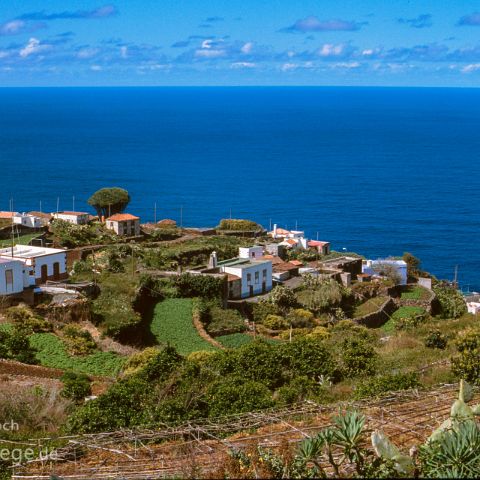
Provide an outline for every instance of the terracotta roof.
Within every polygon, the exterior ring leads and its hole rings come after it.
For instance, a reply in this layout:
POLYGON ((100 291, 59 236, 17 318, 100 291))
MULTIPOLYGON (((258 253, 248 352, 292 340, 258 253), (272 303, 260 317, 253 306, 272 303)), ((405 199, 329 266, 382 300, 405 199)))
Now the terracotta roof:
POLYGON ((276 230, 276 234, 285 235, 292 233, 288 230, 280 228, 277 228, 276 230))
POLYGON ((331 243, 329 242, 321 241, 311 240, 313 241, 309 241, 308 244, 309 247, 313 247, 329 245, 331 243))
POLYGON ((299 266, 303 266, 303 262, 302 262, 298 260, 291 260, 289 263, 293 264, 291 265, 299 266))
POLYGON ((126 213, 122 214, 115 214, 107 218, 106 220, 111 221, 118 221, 139 220, 139 217, 126 213))
POLYGON ((235 275, 228 273, 227 276, 227 281, 229 282, 238 281, 236 280, 241 280, 241 278, 235 275))
POLYGON ((31 211, 26 214, 40 218, 51 219, 52 215, 48 213, 46 213, 35 211, 31 211))
POLYGON ((259 258, 262 260, 270 260, 272 263, 272 265, 276 265, 286 263, 280 257, 272 255, 265 255, 259 258))
POLYGON ((274 272, 283 272, 297 270, 299 269, 299 266, 293 265, 289 262, 285 262, 282 264, 278 264, 273 266, 273 268, 272 268, 274 272))
POLYGON ((11 219, 12 217, 13 216, 18 214, 18 212, 13 212, 13 213, 9 211, 0 211, 0 219, 11 219))
POLYGON ((296 245, 298 242, 293 239, 290 239, 286 240, 286 244, 287 243, 291 245, 296 245))

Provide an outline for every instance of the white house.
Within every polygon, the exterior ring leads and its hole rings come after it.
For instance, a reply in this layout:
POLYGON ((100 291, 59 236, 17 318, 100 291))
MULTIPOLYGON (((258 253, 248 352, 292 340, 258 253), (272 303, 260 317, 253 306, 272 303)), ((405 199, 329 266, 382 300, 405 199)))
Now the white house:
POLYGON ((114 231, 117 235, 132 236, 136 236, 140 235, 140 218, 136 216, 126 213, 122 213, 113 215, 106 219, 106 227, 114 231))
POLYGON ((218 263, 216 251, 210 255, 209 267, 218 269, 218 272, 228 274, 229 294, 229 298, 245 298, 266 293, 272 289, 272 262, 269 260, 258 260, 251 257, 247 258, 241 258, 239 257, 219 262, 218 263))
POLYGON ((0 258, 11 260, 17 260, 22 262, 26 267, 30 267, 29 281, 29 285, 36 285, 44 283, 48 280, 61 280, 68 277, 66 262, 66 250, 40 247, 20 245, 16 245, 13 249, 11 247, 0 249, 0 258))
POLYGON ((23 214, 18 213, 13 216, 13 223, 16 224, 22 225, 29 228, 39 228, 43 227, 44 223, 43 219, 30 214, 22 213, 23 214))
POLYGON ((90 215, 86 212, 64 211, 52 213, 53 219, 58 219, 74 224, 79 225, 83 225, 88 223, 90 215))
POLYGON ((476 315, 480 313, 480 302, 476 301, 470 301, 472 302, 467 302, 467 307, 468 313, 470 313, 476 315))
POLYGON ((384 265, 386 269, 388 267, 394 269, 398 275, 400 280, 399 284, 403 285, 407 284, 407 264, 404 260, 386 259, 379 259, 377 260, 366 260, 362 265, 362 273, 370 275, 382 275, 382 268, 384 265))
POLYGON ((29 270, 22 261, 5 258, 0 258, 0 295, 7 295, 21 293, 25 288, 29 286, 29 270))
POLYGON ((241 258, 245 258, 258 259, 263 256, 264 252, 263 251, 263 247, 261 246, 254 246, 250 247, 240 247, 239 250, 239 257, 241 258))
POLYGON ((300 238, 305 236, 305 232, 304 231, 292 230, 288 230, 280 228, 278 228, 277 224, 274 224, 272 232, 268 232, 268 235, 275 239, 280 238, 291 239, 300 238))

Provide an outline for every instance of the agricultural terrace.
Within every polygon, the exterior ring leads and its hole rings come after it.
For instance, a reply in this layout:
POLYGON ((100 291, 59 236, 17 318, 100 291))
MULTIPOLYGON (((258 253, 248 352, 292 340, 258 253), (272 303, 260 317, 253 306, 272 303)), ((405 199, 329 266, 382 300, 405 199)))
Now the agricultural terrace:
POLYGON ((379 310, 382 305, 387 301, 388 297, 384 296, 379 296, 370 299, 356 307, 354 313, 354 318, 356 318, 371 314, 379 310))
POLYGON ((171 298, 158 303, 155 308, 152 322, 150 328, 151 332, 155 337, 159 344, 171 344, 181 355, 187 355, 192 352, 201 350, 214 351, 215 347, 200 336, 192 321, 192 300, 184 298, 171 298))
POLYGON ((64 344, 59 337, 51 333, 35 333, 29 337, 30 343, 37 351, 35 355, 40 364, 47 367, 69 370, 79 373, 83 373, 88 375, 107 376, 115 376, 120 370, 126 358, 111 352, 98 351, 89 355, 81 356, 73 356, 68 354, 64 344))

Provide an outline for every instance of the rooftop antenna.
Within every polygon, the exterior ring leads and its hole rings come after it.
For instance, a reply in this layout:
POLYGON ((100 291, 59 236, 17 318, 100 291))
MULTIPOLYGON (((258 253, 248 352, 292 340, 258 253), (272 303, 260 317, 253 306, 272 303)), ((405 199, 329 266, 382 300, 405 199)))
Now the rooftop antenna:
POLYGON ((59 210, 59 200, 60 200, 58 196, 57 199, 57 206, 56 211, 58 216, 59 210))
POLYGON ((230 207, 230 219, 232 219, 232 210, 230 207))
POLYGON ((154 206, 154 222, 156 225, 157 221, 157 204, 155 201, 154 206))
POLYGON ((318 242, 319 239, 319 235, 318 230, 316 233, 316 238, 318 242))
POLYGON ((40 199, 39 206, 39 212, 42 213, 42 202, 40 199))
POLYGON ((73 196, 72 199, 72 211, 75 212, 75 196, 73 196))
POLYGON ((299 231, 298 230, 298 222, 296 219, 295 224, 295 230, 299 231))
POLYGON ((455 266, 454 275, 454 285, 457 289, 458 270, 458 265, 455 266))
POLYGON ((270 217, 269 222, 269 230, 272 231, 272 220, 270 217))

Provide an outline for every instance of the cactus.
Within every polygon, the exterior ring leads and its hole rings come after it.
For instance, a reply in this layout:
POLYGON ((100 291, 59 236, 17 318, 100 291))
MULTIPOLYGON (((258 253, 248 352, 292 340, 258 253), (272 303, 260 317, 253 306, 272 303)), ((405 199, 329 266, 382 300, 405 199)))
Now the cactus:
POLYGON ((380 431, 373 432, 371 437, 372 445, 377 456, 381 458, 393 461, 395 470, 399 473, 404 474, 408 474, 412 473, 414 466, 413 460, 409 456, 401 454, 397 447, 391 443, 389 439, 380 431))

